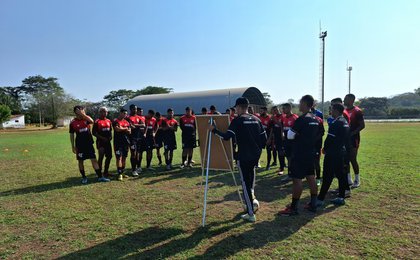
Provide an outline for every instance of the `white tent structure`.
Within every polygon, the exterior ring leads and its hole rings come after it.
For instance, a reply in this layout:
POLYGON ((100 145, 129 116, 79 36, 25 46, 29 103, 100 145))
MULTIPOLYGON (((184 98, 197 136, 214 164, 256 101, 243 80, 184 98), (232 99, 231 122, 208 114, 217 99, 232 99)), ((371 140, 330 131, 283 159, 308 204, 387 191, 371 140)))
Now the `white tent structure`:
POLYGON ((261 107, 266 105, 265 99, 260 90, 254 87, 250 87, 248 88, 239 88, 223 89, 203 91, 197 91, 173 93, 164 94, 146 95, 138 96, 128 101, 125 107, 127 110, 132 103, 143 109, 146 114, 148 110, 152 109, 166 115, 167 108, 173 108, 176 115, 180 115, 184 113, 187 106, 194 110, 196 114, 200 114, 202 106, 208 109, 213 104, 219 112, 224 113, 225 110, 235 105, 236 98, 245 97, 250 101, 250 105, 257 109, 256 112, 261 107))

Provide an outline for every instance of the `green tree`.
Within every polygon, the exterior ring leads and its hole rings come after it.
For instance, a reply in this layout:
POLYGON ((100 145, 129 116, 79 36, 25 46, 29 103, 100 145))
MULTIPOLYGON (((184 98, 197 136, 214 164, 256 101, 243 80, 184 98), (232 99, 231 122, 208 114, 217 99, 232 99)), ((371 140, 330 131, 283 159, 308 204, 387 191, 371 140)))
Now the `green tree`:
POLYGON ((420 87, 418 87, 418 88, 414 90, 415 94, 419 95, 420 97, 420 87))
POLYGON ((0 103, 9 106, 12 112, 12 114, 18 114, 22 113, 22 103, 24 91, 21 87, 16 87, 7 86, 3 87, 0 87, 0 103))
POLYGON ((6 121, 10 118, 11 114, 11 109, 6 105, 0 105, 0 128, 2 128, 2 123, 6 121))
POLYGON ((360 99, 360 104, 359 106, 364 110, 364 114, 367 116, 375 116, 380 117, 387 116, 388 114, 388 99, 385 97, 366 97, 368 98, 364 98, 360 99))
POLYGON ((173 90, 172 88, 168 88, 156 86, 148 86, 140 90, 136 91, 135 90, 134 96, 143 95, 160 94, 164 94, 168 93, 173 92, 173 90))
POLYGON ((267 107, 273 106, 274 102, 272 101, 271 96, 269 93, 265 92, 263 93, 262 94, 265 100, 267 107))

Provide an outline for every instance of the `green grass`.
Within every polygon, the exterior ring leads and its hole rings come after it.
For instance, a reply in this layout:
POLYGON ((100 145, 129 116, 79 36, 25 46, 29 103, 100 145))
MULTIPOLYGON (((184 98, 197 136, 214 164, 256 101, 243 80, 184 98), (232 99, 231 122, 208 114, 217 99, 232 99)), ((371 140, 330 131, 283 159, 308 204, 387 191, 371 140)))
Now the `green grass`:
MULTIPOLYGON (((201 169, 148 172, 137 178, 130 178, 122 182, 96 183, 90 162, 84 163, 90 178, 90 185, 81 186, 76 160, 71 152, 68 134, 65 130, 22 132, 0 132, 0 258, 30 259, 63 257, 65 259, 102 258, 212 258, 268 259, 291 258, 394 258, 415 259, 420 255, 419 244, 420 124, 407 124, 369 124, 363 133, 359 159, 361 168, 362 186, 355 190, 345 206, 337 208, 330 206, 315 215, 303 212, 297 217, 280 217, 275 213, 290 201, 290 184, 282 184, 273 170, 258 172, 256 191, 261 207, 256 224, 243 223, 239 218, 241 209, 231 175, 223 172, 211 172, 210 183, 207 226, 200 229, 203 192, 201 186, 201 169)), ((304 190, 302 205, 308 199, 308 191, 304 190)), ((175 162, 180 162, 180 148, 175 155, 175 162)), ((197 149, 194 160, 199 161, 197 149)), ((116 170, 112 160, 112 171, 116 170)))

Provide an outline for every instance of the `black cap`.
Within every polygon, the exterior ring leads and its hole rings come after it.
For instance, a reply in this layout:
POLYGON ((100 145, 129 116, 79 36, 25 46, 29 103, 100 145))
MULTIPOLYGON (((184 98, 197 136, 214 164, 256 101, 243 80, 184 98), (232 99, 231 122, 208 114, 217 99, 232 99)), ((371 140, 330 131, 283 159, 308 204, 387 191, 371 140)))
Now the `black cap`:
POLYGON ((249 101, 248 99, 244 97, 241 97, 237 99, 235 105, 235 106, 242 105, 249 105, 249 101))

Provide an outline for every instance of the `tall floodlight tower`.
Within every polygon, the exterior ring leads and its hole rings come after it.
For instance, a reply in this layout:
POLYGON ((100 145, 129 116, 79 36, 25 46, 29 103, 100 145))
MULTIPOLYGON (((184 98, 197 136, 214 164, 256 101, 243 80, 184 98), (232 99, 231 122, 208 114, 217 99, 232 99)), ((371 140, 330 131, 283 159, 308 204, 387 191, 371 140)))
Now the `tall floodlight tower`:
POLYGON ((324 107, 324 79, 325 59, 325 39, 327 36, 327 31, 322 32, 320 29, 320 32, 319 37, 321 41, 320 54, 320 82, 321 102, 321 110, 323 114, 325 114, 324 107))
POLYGON ((352 66, 349 66, 347 62, 348 79, 348 92, 350 95, 351 91, 351 76, 352 66))

